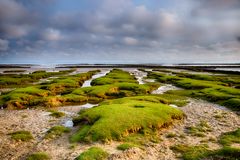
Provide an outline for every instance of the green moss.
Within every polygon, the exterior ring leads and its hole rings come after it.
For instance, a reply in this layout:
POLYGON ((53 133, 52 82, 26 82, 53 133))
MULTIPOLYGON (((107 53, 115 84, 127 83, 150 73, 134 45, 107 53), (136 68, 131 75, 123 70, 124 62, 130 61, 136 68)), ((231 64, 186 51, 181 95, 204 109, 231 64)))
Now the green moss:
POLYGON ((236 88, 232 88, 232 83, 237 84, 240 82, 240 80, 239 76, 235 76, 234 78, 234 82, 229 80, 228 75, 223 77, 211 75, 196 75, 185 73, 174 73, 177 75, 170 75, 162 73, 153 72, 149 72, 147 77, 153 78, 161 82, 170 83, 171 83, 179 87, 186 89, 187 90, 175 91, 169 91, 166 93, 173 94, 188 96, 195 98, 201 98, 230 108, 235 110, 239 110, 240 109, 239 104, 240 94, 240 90, 236 88), (223 83, 222 80, 226 80, 223 83))
POLYGON ((109 99, 130 96, 146 94, 148 94, 153 90, 157 88, 158 88, 159 84, 153 83, 145 84, 141 85, 134 83, 114 83, 116 84, 109 85, 105 85, 89 87, 80 88, 73 91, 72 94, 84 96, 101 98, 104 99, 109 99))
POLYGON ((240 128, 236 130, 231 132, 224 133, 224 134, 220 136, 220 140, 219 141, 222 145, 227 146, 229 146, 234 143, 239 143, 240 145, 240 128))
POLYGON ((84 82, 85 81, 89 79, 95 74, 100 71, 96 70, 93 70, 95 71, 90 71, 86 73, 82 73, 74 75, 62 77, 55 79, 48 84, 41 86, 45 89, 51 91, 52 94, 55 95, 62 94, 66 94, 70 93, 75 89, 81 87, 81 86, 84 82))
MULTIPOLYGON (((70 137, 70 142, 79 142, 84 140, 84 141, 89 142, 92 140, 87 137, 85 136, 88 135, 89 130, 91 129, 91 125, 83 125, 79 131, 70 137)), ((75 120, 75 124, 77 120, 78 121, 76 118, 75 120)))
MULTIPOLYGON (((149 95, 139 96, 129 97, 118 99, 104 101, 101 103, 99 103, 103 105, 105 104, 120 103, 120 104, 125 102, 127 100, 132 99, 130 100, 144 101, 156 103, 161 103, 169 105, 170 104, 174 104, 179 106, 183 106, 187 104, 188 102, 186 98, 182 96, 179 96, 171 94, 161 94, 157 95, 149 95)), ((140 106, 142 106, 141 104, 140 106)))
POLYGON ((171 83, 181 79, 182 78, 180 78, 176 76, 166 74, 162 73, 154 72, 148 72, 147 78, 151 79, 155 79, 160 82, 165 83, 171 83))
POLYGON ((227 100, 235 97, 231 95, 217 90, 214 88, 208 88, 210 89, 205 89, 200 91, 200 93, 204 94, 208 100, 216 102, 218 101, 227 100))
POLYGON ((176 73, 178 76, 183 77, 194 79, 200 80, 211 81, 215 81, 218 79, 215 77, 210 75, 204 74, 192 74, 184 72, 180 72, 182 73, 176 73))
POLYGON ((25 160, 50 160, 51 159, 48 154, 47 154, 43 152, 39 152, 32 154, 25 160))
POLYGON ((136 145, 129 143, 124 143, 119 145, 118 144, 117 149, 120 150, 124 151, 130 149, 134 147, 136 147, 136 145))
POLYGON ((187 89, 203 89, 208 88, 215 87, 216 83, 207 81, 199 80, 190 79, 186 78, 184 78, 175 82, 176 86, 181 87, 187 89))
MULTIPOLYGON (((72 141, 76 140, 81 141, 100 141, 117 140, 121 140, 129 135, 133 133, 139 133, 147 135, 161 128, 166 127, 171 124, 172 124, 175 119, 183 119, 183 113, 179 110, 161 103, 160 104, 157 96, 154 103, 143 99, 144 96, 140 97, 132 97, 113 100, 108 102, 108 104, 100 104, 99 106, 85 110, 84 112, 81 112, 79 117, 74 120, 74 124, 80 124, 84 126, 73 136, 72 141), (140 108, 134 106, 145 106, 140 108), (119 123, 113 123, 117 121, 119 123)), ((154 97, 151 97, 152 100, 154 97)))
POLYGON ((18 131, 8 134, 11 135, 11 138, 18 141, 29 141, 33 139, 33 138, 32 134, 28 131, 18 131))
POLYGON ((46 78, 53 76, 61 75, 73 72, 75 70, 65 70, 63 71, 55 72, 37 71, 34 72, 29 74, 0 74, 0 88, 5 88, 18 87, 16 88, 22 87, 28 85, 29 85, 34 82, 36 82, 41 79, 46 78))
POLYGON ((177 146, 172 146, 171 149, 176 152, 180 152, 182 154, 181 158, 184 160, 201 160, 205 159, 218 160, 222 159, 227 160, 238 160, 240 156, 240 149, 238 148, 224 147, 220 149, 216 150, 210 150, 209 151, 208 146, 202 145, 197 146, 179 145, 175 145, 177 146))
POLYGON ((220 149, 213 152, 214 153, 209 154, 209 156, 208 157, 214 160, 221 160, 219 159, 228 160, 239 160, 240 154, 240 149, 238 148, 224 147, 220 149))
POLYGON ((239 110, 240 106, 240 98, 232 98, 227 100, 223 102, 222 101, 222 105, 232 108, 234 110, 239 110))
POLYGON ((26 108, 32 105, 33 101, 36 100, 37 96, 28 94, 26 93, 11 92, 8 94, 0 96, 1 102, 3 106, 8 108, 11 109, 21 109, 26 108))
POLYGON ((189 133, 194 136, 203 137, 205 136, 205 133, 209 132, 213 131, 212 130, 206 121, 201 121, 200 123, 195 126, 187 127, 188 133, 189 133))
POLYGON ((171 149, 176 152, 180 152, 182 155, 183 160, 199 160, 204 158, 208 156, 209 152, 208 147, 204 145, 196 146, 180 145, 175 145, 177 146, 172 146, 171 149))
POLYGON ((175 133, 170 133, 166 135, 166 138, 173 138, 177 136, 175 133))
POLYGON ((124 82, 131 83, 138 83, 135 77, 134 76, 129 74, 129 72, 118 69, 114 69, 110 71, 106 76, 95 79, 91 82, 91 85, 95 86, 98 85, 102 85, 118 83, 124 82))
POLYGON ((88 97, 75 94, 69 94, 62 96, 64 99, 64 101, 65 103, 74 104, 74 103, 79 104, 84 103, 88 101, 88 97))
POLYGON ((207 146, 204 145, 196 146, 180 145, 172 146, 171 149, 176 152, 180 152, 182 154, 182 158, 185 160, 196 160, 207 159, 218 160, 222 159, 227 160, 235 160, 239 159, 240 155, 240 149, 238 148, 231 147, 232 144, 236 143, 240 143, 240 129, 237 129, 237 130, 230 132, 225 133, 220 136, 219 141, 223 146, 223 147, 217 150, 209 150, 207 146))
MULTIPOLYGON (((94 70, 96 71, 90 71, 86 73, 83 73, 75 75, 67 76, 63 76, 52 81, 46 84, 35 85, 30 87, 20 88, 17 89, 5 94, 0 96, 0 105, 1 105, 8 108, 15 109, 21 109, 34 106, 39 106, 56 107, 60 106, 64 104, 72 104, 86 102, 88 98, 85 96, 80 97, 76 95, 70 94, 75 88, 79 88, 83 83, 86 80, 90 79, 98 70, 94 70), (57 94, 65 94, 64 96, 60 96, 57 94)), ((39 71, 34 73, 32 74, 45 74, 45 72, 43 71, 39 71)))
POLYGON ((96 98, 98 99, 95 101, 100 101, 104 99, 111 99, 116 98, 133 96, 135 95, 148 94, 153 90, 159 87, 159 83, 149 83, 141 85, 140 86, 134 76, 129 74, 128 72, 117 69, 112 69, 106 76, 92 80, 92 87, 87 87, 81 88, 74 90, 71 94, 79 95, 82 96, 89 97, 89 99, 96 98))
POLYGON ((90 148, 86 151, 85 151, 82 153, 76 158, 74 159, 77 160, 103 160, 107 159, 107 158, 109 154, 107 152, 102 149, 98 147, 92 147, 90 148))
POLYGON ((55 126, 53 127, 47 131, 47 135, 46 133, 45 138, 49 139, 56 138, 61 136, 65 133, 69 133, 70 131, 70 129, 66 127, 62 126, 55 126))
POLYGON ((43 90, 33 86, 30 87, 22 88, 17 89, 11 92, 14 93, 24 93, 26 94, 40 96, 45 97, 49 95, 49 92, 45 90, 43 90))
POLYGON ((59 118, 65 116, 65 113, 54 110, 49 110, 49 112, 51 112, 50 116, 57 118, 59 118))

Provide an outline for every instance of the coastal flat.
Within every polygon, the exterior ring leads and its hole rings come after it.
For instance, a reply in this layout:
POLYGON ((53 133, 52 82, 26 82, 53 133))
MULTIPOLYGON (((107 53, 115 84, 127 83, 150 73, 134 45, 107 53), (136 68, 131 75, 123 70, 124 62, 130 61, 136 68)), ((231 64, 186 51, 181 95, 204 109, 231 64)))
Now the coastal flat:
MULTIPOLYGON (((56 69, 44 72, 26 70, 26 75, 21 76, 22 72, 10 71, 2 73, 3 81, 6 77, 14 79, 24 78, 31 74, 41 74, 40 78, 30 82, 22 81, 26 86, 14 84, 2 86, 1 103, 3 109, 0 110, 1 130, 1 154, 3 159, 22 159, 33 156, 47 156, 53 159, 73 159, 77 157, 92 156, 96 154, 103 154, 105 158, 112 159, 177 159, 182 155, 174 148, 180 145, 191 147, 205 146, 205 156, 214 157, 214 154, 210 155, 209 150, 217 151, 222 149, 221 136, 226 133, 237 130, 240 125, 239 109, 237 101, 240 92, 238 92, 239 76, 234 74, 222 74, 211 72, 198 72, 186 69, 168 68, 141 69, 133 68, 116 69, 108 68, 85 69, 79 68, 72 70, 65 68, 60 72, 56 69), (25 133, 29 132, 33 138, 28 140, 25 133), (96 146, 101 150, 92 150, 86 151, 90 148, 96 146), (213 94, 204 90, 213 91, 219 94, 213 94), (16 134, 22 132, 14 138, 11 134, 16 134), (21 99, 27 96, 31 99, 21 99), (169 120, 168 116, 174 118, 169 120)), ((230 142, 230 147, 239 148, 239 141, 230 142)))

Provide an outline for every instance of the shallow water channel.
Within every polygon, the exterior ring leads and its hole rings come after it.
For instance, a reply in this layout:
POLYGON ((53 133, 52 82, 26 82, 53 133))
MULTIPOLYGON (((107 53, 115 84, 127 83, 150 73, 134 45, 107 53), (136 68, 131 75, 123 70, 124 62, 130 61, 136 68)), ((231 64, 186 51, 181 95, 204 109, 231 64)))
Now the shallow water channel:
MULTIPOLYGON (((73 123, 73 118, 71 117, 76 116, 77 116, 78 112, 82 109, 91 108, 94 106, 96 106, 96 104, 92 104, 89 103, 82 105, 68 106, 60 107, 59 110, 60 111, 64 112, 67 116, 63 119, 61 123, 62 123, 63 126, 71 128, 74 124, 73 123)), ((96 74, 92 76, 92 78, 88 80, 83 83, 82 87, 90 87, 91 85, 92 80, 105 76, 110 70, 103 70, 105 71, 101 71, 101 72, 96 74)))

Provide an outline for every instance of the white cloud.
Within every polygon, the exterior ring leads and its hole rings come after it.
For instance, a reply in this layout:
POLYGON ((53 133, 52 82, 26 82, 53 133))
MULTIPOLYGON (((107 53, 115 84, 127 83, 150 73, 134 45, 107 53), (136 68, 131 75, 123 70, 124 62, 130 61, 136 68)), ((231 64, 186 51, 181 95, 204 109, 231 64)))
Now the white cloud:
POLYGON ((46 40, 51 41, 58 41, 62 39, 63 38, 59 30, 51 28, 47 28, 44 32, 43 34, 43 38, 46 40))
POLYGON ((140 42, 138 40, 132 37, 125 37, 123 40, 125 44, 130 45, 136 45, 140 42))

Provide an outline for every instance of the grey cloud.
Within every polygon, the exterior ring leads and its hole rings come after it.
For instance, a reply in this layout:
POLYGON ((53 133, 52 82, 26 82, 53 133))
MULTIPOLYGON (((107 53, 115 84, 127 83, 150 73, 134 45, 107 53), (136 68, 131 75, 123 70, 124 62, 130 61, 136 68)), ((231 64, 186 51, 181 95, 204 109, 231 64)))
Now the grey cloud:
POLYGON ((0 51, 7 51, 9 47, 8 44, 9 46, 9 42, 6 40, 0 39, 0 51))
POLYGON ((48 28, 43 32, 42 36, 44 37, 42 38, 48 41, 57 41, 62 39, 62 36, 59 30, 52 28, 48 28))
MULTIPOLYGON (((79 39, 83 39, 86 41, 92 41, 92 36, 94 33, 95 37, 112 37, 118 39, 118 43, 121 43, 121 39, 123 39, 126 37, 130 37, 144 41, 153 40, 157 40, 160 38, 167 38, 173 35, 179 31, 179 21, 177 15, 163 11, 149 11, 146 7, 142 6, 138 6, 130 9, 126 9, 126 12, 115 13, 114 16, 110 16, 107 18, 98 15, 104 14, 105 16, 105 11, 100 10, 94 14, 80 13, 73 14, 67 15, 60 14, 56 15, 53 19, 53 26, 57 28, 61 28, 64 32, 70 36, 72 40, 75 38, 79 39), (72 36, 71 33, 76 34, 72 36)), ((115 43, 117 41, 111 41, 115 43)))
POLYGON ((237 38, 237 42, 238 40, 240 43, 240 36, 238 36, 237 38))
POLYGON ((0 3, 0 35, 5 37, 8 38, 19 38, 25 36, 29 33, 36 21, 34 20, 35 16, 34 14, 29 12, 23 5, 13 0, 1 0, 0 3))
POLYGON ((32 0, 0 0, 0 38, 5 40, 11 42, 11 48, 7 47, 9 52, 15 50, 20 53, 31 53, 40 55, 49 53, 49 56, 58 54, 65 55, 72 55, 86 57, 89 55, 99 57, 104 54, 108 53, 110 58, 122 58, 121 54, 126 53, 126 57, 133 53, 132 59, 135 56, 150 58, 149 62, 156 57, 169 57, 173 55, 177 57, 182 54, 189 57, 194 57, 197 53, 203 55, 213 54, 217 52, 224 54, 228 52, 232 54, 240 51, 236 44, 226 45, 233 41, 236 41, 236 37, 240 35, 240 23, 239 19, 240 13, 238 9, 240 6, 240 0, 203 0, 199 1, 187 0, 189 3, 182 4, 183 8, 178 9, 179 5, 174 1, 176 6, 170 9, 152 9, 144 5, 135 5, 131 0, 121 0, 117 1, 111 0, 103 0, 101 1, 91 0, 87 3, 94 5, 94 9, 88 10, 60 11, 54 11, 57 0, 46 0, 42 1, 32 0), (185 9, 183 14, 182 9, 185 9))

